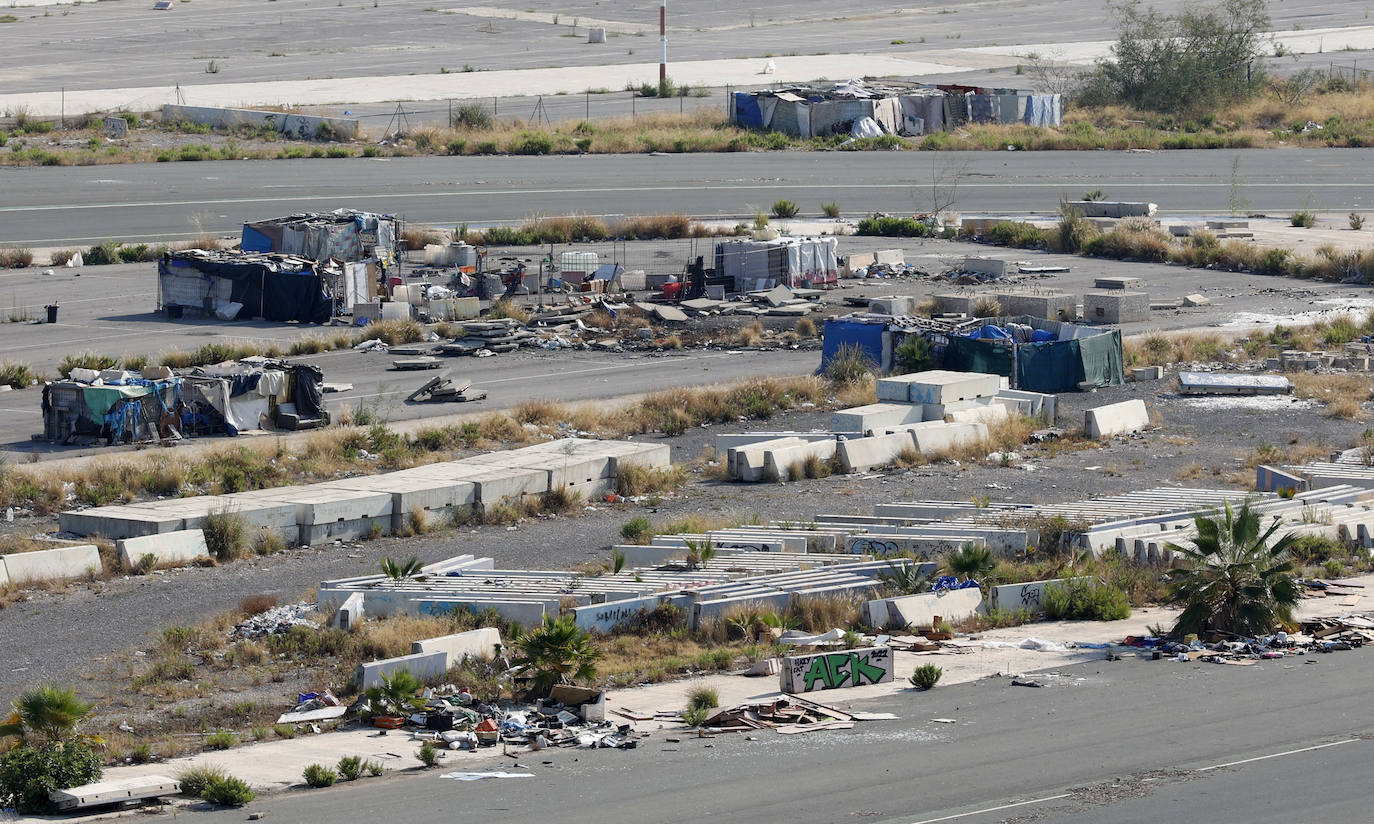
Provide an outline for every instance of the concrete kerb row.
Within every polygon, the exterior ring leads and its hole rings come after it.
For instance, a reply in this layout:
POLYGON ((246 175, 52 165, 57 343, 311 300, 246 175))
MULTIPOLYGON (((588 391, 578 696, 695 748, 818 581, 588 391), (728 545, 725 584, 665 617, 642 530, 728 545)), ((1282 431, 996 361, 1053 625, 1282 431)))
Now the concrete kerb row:
POLYGON ((352 540, 371 534, 404 534, 416 517, 448 519, 556 490, 565 490, 591 498, 615 486, 619 466, 632 464, 657 469, 670 465, 667 445, 569 438, 518 449, 376 475, 224 495, 100 507, 60 513, 60 529, 73 533, 126 539, 202 528, 207 516, 226 511, 240 516, 252 529, 275 532, 282 540, 305 545, 335 539, 352 540))

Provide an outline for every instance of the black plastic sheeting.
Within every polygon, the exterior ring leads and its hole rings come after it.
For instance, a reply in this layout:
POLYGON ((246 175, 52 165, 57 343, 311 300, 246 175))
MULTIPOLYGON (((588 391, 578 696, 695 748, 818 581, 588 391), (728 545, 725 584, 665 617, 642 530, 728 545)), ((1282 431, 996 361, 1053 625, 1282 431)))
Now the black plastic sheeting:
POLYGON ((321 276, 313 270, 294 272, 279 272, 262 263, 207 260, 191 258, 163 259, 161 265, 190 267, 211 276, 232 281, 231 301, 244 305, 234 319, 261 318, 268 321, 278 322, 327 323, 332 313, 332 302, 325 293, 321 276))
POLYGON ((304 420, 322 418, 323 401, 322 396, 322 371, 313 365, 303 364, 295 364, 292 368, 295 384, 292 398, 295 404, 299 417, 304 420))

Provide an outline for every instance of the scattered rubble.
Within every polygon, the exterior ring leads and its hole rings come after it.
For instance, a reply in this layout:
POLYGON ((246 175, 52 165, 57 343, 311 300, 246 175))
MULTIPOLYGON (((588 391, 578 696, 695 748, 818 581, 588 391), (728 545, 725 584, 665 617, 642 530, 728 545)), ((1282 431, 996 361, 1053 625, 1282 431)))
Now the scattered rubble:
POLYGON ((233 636, 244 638, 257 638, 284 633, 295 626, 317 628, 318 622, 310 617, 316 610, 316 604, 308 602, 301 602, 294 604, 277 606, 251 616, 238 623, 229 633, 233 636))

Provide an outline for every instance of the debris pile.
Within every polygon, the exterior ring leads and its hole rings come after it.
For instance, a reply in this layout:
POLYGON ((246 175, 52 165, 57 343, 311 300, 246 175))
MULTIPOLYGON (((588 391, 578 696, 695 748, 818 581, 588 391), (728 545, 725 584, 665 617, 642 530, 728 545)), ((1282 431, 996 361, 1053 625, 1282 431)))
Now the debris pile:
POLYGON ((735 732, 753 730, 771 729, 783 734, 790 734, 831 729, 848 729, 854 726, 855 716, 837 709, 795 697, 786 697, 763 702, 741 704, 733 707, 716 709, 704 722, 703 728, 711 732, 735 732))
POLYGON ((295 626, 316 627, 318 623, 309 617, 316 611, 316 603, 300 602, 295 604, 276 606, 248 617, 236 625, 230 633, 233 637, 246 638, 256 638, 285 633, 295 626))

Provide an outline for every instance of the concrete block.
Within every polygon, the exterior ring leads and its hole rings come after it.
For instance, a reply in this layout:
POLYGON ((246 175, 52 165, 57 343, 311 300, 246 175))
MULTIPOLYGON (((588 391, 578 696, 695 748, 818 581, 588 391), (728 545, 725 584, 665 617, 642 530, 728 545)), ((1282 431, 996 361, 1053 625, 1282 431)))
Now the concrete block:
POLYGON ((983 591, 975 587, 964 589, 917 594, 866 602, 865 609, 873 626, 884 628, 903 628, 911 626, 932 626, 937 616, 942 620, 957 622, 973 617, 982 605, 983 591))
POLYGON ((1263 492, 1278 492, 1289 489, 1301 492, 1308 490, 1308 480, 1303 476, 1285 471, 1276 467, 1261 465, 1256 468, 1256 489, 1263 492))
POLYGON ((870 298, 868 311, 875 314, 900 315, 908 315, 914 312, 915 299, 911 296, 884 296, 882 297, 870 298))
POLYGON ((440 678, 449 670, 449 656, 447 652, 439 651, 426 653, 414 654, 360 664, 355 671, 355 683, 360 691, 381 684, 384 676, 390 676, 401 670, 407 670, 422 680, 430 680, 440 678))
POLYGON ((117 549, 121 563, 126 570, 134 569, 147 554, 153 556, 155 566, 190 563, 210 557, 202 529, 193 529, 117 540, 117 549))
POLYGON ((920 560, 926 560, 936 558, 970 544, 985 546, 987 540, 972 533, 960 536, 928 535, 905 535, 882 532, 878 533, 862 533, 851 535, 846 539, 845 550, 857 554, 865 554, 877 557, 886 557, 898 554, 908 554, 920 560))
POLYGON ((891 464, 903 451, 916 449, 914 436, 909 432, 900 432, 895 434, 843 440, 838 443, 837 452, 841 465, 846 473, 865 472, 876 467, 882 467, 891 464))
POLYGON ((540 469, 492 466, 458 461, 452 461, 421 466, 405 471, 409 475, 467 481, 474 485, 477 503, 484 506, 490 506, 509 499, 517 500, 526 495, 538 495, 549 491, 549 472, 540 469))
POLYGON ((1138 382, 1142 381, 1159 380, 1163 378, 1163 367, 1159 366, 1145 366, 1131 368, 1131 379, 1138 382))
POLYGON ((93 572, 99 573, 103 568, 97 547, 93 545, 80 545, 37 551, 7 554, 0 557, 0 566, 3 570, 3 577, 9 585, 20 586, 31 583, 79 578, 84 577, 93 572))
POLYGON ((964 292, 938 294, 933 296, 937 311, 941 313, 971 315, 975 304, 981 299, 982 295, 964 292))
POLYGON ((464 632, 416 641, 412 644, 412 654, 420 654, 442 652, 447 654, 450 668, 468 658, 476 658, 489 659, 494 658, 501 643, 499 630, 493 627, 485 627, 464 632))
POLYGON ((866 433, 902 424, 920 422, 923 418, 923 411, 920 405, 901 402, 881 402, 836 411, 832 415, 832 430, 839 432, 851 432, 866 433))
POLYGON ((1138 431, 1149 425, 1149 413, 1143 400, 1135 399, 1086 410, 1085 415, 1085 434, 1091 438, 1099 438, 1138 431))
POLYGON ((1077 298, 1073 295, 1061 292, 1006 292, 993 295, 1002 307, 1003 314, 1010 316, 1025 316, 1063 321, 1073 321, 1077 316, 1077 298))
POLYGON ((689 613, 691 629, 697 629, 715 620, 720 620, 735 610, 742 609, 752 609, 784 611, 790 606, 792 594, 769 590, 726 597, 698 601, 693 604, 689 613))
POLYGON ((1101 276, 1094 279, 1094 288, 1101 290, 1121 290, 1144 291, 1147 282, 1142 278, 1129 276, 1101 276))
POLYGON ((810 458, 814 458, 828 462, 836 455, 837 441, 829 440, 782 447, 768 450, 764 454, 764 479, 782 482, 799 479, 794 470, 810 458))
POLYGON ((330 620, 330 626, 339 629, 350 630, 358 626, 363 619, 365 613, 364 604, 364 595, 360 592, 352 592, 335 611, 330 620))
POLYGON ((949 420, 956 423, 976 423, 980 422, 989 425, 993 425, 1009 420, 1009 406, 999 403, 979 404, 967 408, 955 410, 947 413, 949 420))
POLYGON ((783 657, 780 675, 780 691, 790 693, 803 693, 892 682, 895 666, 892 651, 889 647, 870 647, 808 655, 783 657))
POLYGON ((555 452, 526 452, 518 450, 492 453, 465 458, 463 462, 475 465, 544 471, 547 475, 547 482, 549 490, 564 489, 581 492, 597 486, 610 475, 610 458, 604 455, 582 454, 567 454, 555 452))
POLYGON ((1044 613, 1044 602, 1046 589, 1057 585, 1064 586, 1074 583, 1096 586, 1096 578, 1088 576, 1073 578, 1044 580, 997 586, 988 588, 986 596, 986 610, 998 609, 1010 611, 1026 608, 1036 615, 1044 613))
POLYGON ((109 538, 123 538, 172 532, 183 528, 183 517, 165 513, 160 514, 127 506, 106 506, 59 514, 59 527, 61 531, 84 536, 101 536, 109 538))
POLYGON ((982 256, 970 256, 965 258, 961 270, 968 273, 988 275, 994 277, 1001 277, 1005 275, 1009 267, 1009 261, 982 256))
POLYGON ((1049 423, 1053 424, 1056 420, 1057 408, 1056 409, 1057 399, 1055 395, 1021 390, 1001 389, 995 397, 999 399, 1026 400, 1030 402, 1030 415, 1043 415, 1049 423))
POLYGON ((836 438, 837 434, 851 434, 857 438, 860 433, 840 433, 834 430, 821 432, 762 432, 740 433, 719 433, 715 435, 714 446, 718 461, 723 456, 727 456, 730 449, 746 446, 764 441, 773 440, 781 438, 793 438, 805 441, 831 440, 836 438))
POLYGON ((1153 216, 1157 208, 1157 204, 1141 202, 1081 201, 1069 201, 1068 206, 1078 211, 1086 217, 1091 218, 1118 218, 1136 216, 1153 216))
POLYGON ((891 266, 903 265, 905 261, 904 251, 900 249, 887 249, 885 250, 877 250, 873 253, 875 263, 891 266))
POLYGON ((1150 317, 1150 303, 1148 293, 1136 291, 1096 291, 1084 293, 1084 307, 1083 312, 1085 320, 1092 322, 1114 324, 1147 321, 1150 317))
POLYGON ((389 532, 392 526, 392 496, 388 493, 335 488, 320 484, 240 493, 239 497, 247 500, 270 501, 294 505, 300 544, 307 545, 334 539, 353 540, 376 531, 389 532))
POLYGON ((1182 305, 1185 307, 1203 307, 1211 305, 1212 301, 1208 298, 1200 294, 1194 293, 1183 296, 1182 305))
POLYGON ((913 433, 918 448, 923 455, 934 455, 980 442, 987 443, 989 435, 986 424, 961 422, 962 423, 947 423, 916 429, 913 433))
POLYGON ((1000 376, 991 374, 934 370, 900 377, 910 382, 909 402, 916 404, 947 404, 959 401, 995 396, 1000 388, 1000 376))
POLYGON ((740 447, 732 448, 727 451, 727 469, 731 478, 742 481, 755 482, 763 480, 765 465, 765 453, 772 449, 798 445, 808 442, 798 438, 786 437, 757 442, 740 447))

